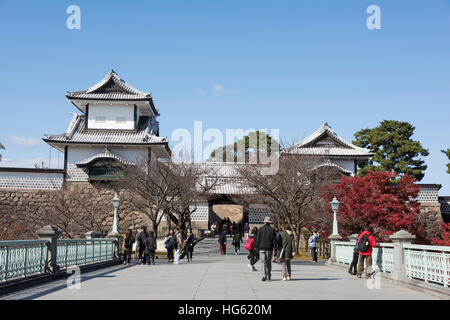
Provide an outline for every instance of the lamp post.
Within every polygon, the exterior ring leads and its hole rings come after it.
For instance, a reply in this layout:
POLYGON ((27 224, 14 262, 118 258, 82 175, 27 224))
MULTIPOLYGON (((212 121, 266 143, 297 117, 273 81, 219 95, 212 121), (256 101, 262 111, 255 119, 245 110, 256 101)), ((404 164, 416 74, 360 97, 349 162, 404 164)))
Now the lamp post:
POLYGON ((338 233, 337 215, 337 213, 339 206, 340 203, 336 197, 334 197, 332 201, 330 203, 334 214, 333 221, 333 235, 337 235, 338 233))
POLYGON ((120 204, 120 199, 117 194, 116 192, 115 195, 113 199, 112 198, 112 203, 114 208, 114 212, 113 225, 111 234, 118 234, 118 219, 117 214, 118 208, 120 204))
POLYGON ((331 202, 330 202, 332 209, 334 213, 333 222, 333 233, 329 236, 331 248, 331 253, 330 258, 327 263, 333 263, 337 261, 336 250, 336 242, 342 240, 342 237, 338 234, 337 213, 340 202, 338 201, 336 197, 335 196, 331 202))

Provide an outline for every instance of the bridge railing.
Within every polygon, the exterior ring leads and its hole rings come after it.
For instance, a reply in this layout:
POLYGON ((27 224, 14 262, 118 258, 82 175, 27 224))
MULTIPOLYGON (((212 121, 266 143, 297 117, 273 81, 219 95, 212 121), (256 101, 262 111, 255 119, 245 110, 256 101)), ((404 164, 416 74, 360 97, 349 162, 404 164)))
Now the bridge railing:
POLYGON ((57 252, 56 263, 61 268, 65 268, 76 265, 77 266, 113 260, 116 252, 116 239, 100 238, 96 238, 94 239, 73 239, 67 240, 65 239, 57 241, 57 252))
POLYGON ((44 240, 21 240, 19 241, 0 241, 0 282, 5 282, 11 279, 21 277, 26 277, 30 275, 41 274, 45 272, 45 266, 47 259, 47 245, 48 241, 44 240))
POLYGON ((450 285, 450 246, 434 246, 422 245, 404 244, 405 265, 406 271, 408 277, 423 280, 426 282, 432 282, 441 284, 447 287, 450 285))
MULTIPOLYGON (((372 257, 373 261, 373 265, 377 265, 380 271, 391 273, 393 269, 394 265, 394 247, 393 243, 378 243, 377 247, 373 248, 372 257)), ((340 242, 336 242, 336 262, 343 264, 350 265, 352 261, 353 257, 353 250, 355 246, 355 242, 338 241, 340 242)))
POLYGON ((38 230, 39 240, 0 241, 0 285, 12 280, 30 277, 42 274, 57 274, 62 270, 66 269, 71 266, 80 266, 116 260, 118 257, 118 240, 115 238, 99 238, 100 234, 93 231, 85 234, 88 239, 56 239, 60 234, 56 228, 47 226, 38 230))
MULTIPOLYGON (((379 243, 376 248, 373 248, 372 257, 373 265, 376 265, 381 272, 389 274, 394 280, 415 279, 440 284, 448 288, 450 284, 450 247, 446 246, 414 245, 410 243, 414 236, 402 230, 391 236, 393 243, 379 243)), ((334 256, 332 252, 331 261, 339 264, 350 265, 353 258, 353 250, 355 246, 355 238, 350 241, 332 241, 332 246, 334 246, 334 256)))

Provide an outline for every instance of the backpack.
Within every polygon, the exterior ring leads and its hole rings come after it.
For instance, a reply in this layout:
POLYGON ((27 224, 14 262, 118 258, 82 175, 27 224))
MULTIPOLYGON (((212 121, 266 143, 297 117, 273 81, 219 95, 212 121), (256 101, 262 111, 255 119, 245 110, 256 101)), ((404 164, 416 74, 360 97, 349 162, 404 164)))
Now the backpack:
POLYGON ((245 249, 246 249, 250 251, 254 249, 254 244, 255 246, 254 240, 253 238, 249 238, 246 240, 245 249))
POLYGON ((361 252, 366 252, 368 251, 370 247, 369 238, 370 234, 364 234, 361 238, 358 244, 358 250, 361 252))

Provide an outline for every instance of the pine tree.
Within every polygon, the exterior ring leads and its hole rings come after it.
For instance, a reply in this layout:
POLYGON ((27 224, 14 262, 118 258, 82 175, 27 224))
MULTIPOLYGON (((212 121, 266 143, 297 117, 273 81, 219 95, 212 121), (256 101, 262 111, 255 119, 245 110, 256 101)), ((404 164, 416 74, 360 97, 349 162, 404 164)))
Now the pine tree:
MULTIPOLYGON (((448 158, 450 162, 450 149, 446 149, 448 150, 441 150, 448 158)), ((450 174, 450 163, 448 163, 447 166, 447 173, 450 174)))
POLYGON ((392 171, 398 174, 408 174, 414 177, 419 181, 424 177, 424 172, 427 167, 421 157, 429 154, 428 150, 423 148, 420 142, 412 139, 415 128, 410 123, 391 120, 383 120, 378 127, 371 129, 364 129, 357 132, 354 135, 356 139, 352 142, 358 146, 372 150, 375 155, 369 160, 362 162, 362 167, 359 173, 360 177, 366 175, 369 170, 376 171, 392 171))
POLYGON ((221 147, 218 148, 211 153, 210 158, 206 161, 221 161, 225 162, 231 160, 234 162, 253 162, 260 163, 263 155, 267 156, 271 156, 273 147, 276 154, 280 149, 279 142, 274 139, 272 147, 272 137, 266 133, 258 130, 258 131, 250 133, 232 144, 221 147), (221 156, 223 160, 219 160, 221 156))

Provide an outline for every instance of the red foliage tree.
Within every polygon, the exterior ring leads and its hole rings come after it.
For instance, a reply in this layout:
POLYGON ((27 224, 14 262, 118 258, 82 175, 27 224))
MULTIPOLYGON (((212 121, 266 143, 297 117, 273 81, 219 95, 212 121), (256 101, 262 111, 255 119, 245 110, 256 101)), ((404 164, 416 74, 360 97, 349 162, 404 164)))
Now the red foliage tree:
POLYGON ((442 223, 441 226, 441 232, 440 239, 438 238, 436 238, 432 240, 433 244, 443 246, 450 246, 450 223, 442 223))
POLYGON ((323 196, 328 203, 335 196, 339 199, 340 203, 338 214, 338 218, 340 229, 340 233, 345 236, 358 231, 364 226, 369 224, 373 227, 377 235, 380 240, 388 240, 388 235, 392 234, 398 230, 403 229, 414 233, 416 228, 416 219, 419 212, 419 202, 412 200, 417 197, 420 187, 415 184, 416 179, 406 174, 399 178, 397 174, 392 172, 377 172, 369 171, 368 174, 362 177, 342 177, 341 182, 335 185, 330 185, 325 187, 323 196))

